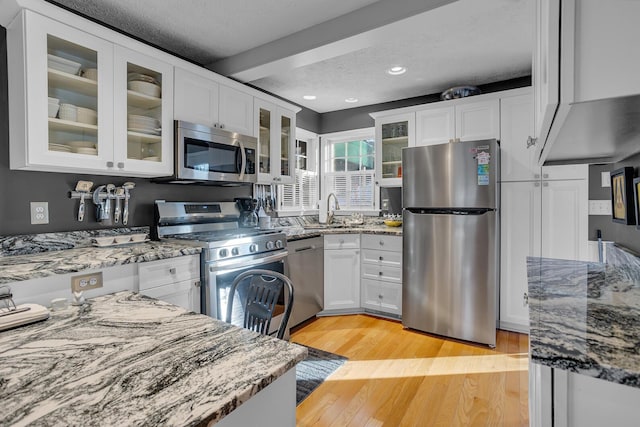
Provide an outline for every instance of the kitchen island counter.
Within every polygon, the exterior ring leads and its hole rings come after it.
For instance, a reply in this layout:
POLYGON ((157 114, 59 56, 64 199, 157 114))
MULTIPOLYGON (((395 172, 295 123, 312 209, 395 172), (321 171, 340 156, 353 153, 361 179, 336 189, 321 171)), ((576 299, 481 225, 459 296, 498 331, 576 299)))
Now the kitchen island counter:
POLYGON ((283 228, 282 230, 287 236, 287 241, 292 241, 331 234, 370 234, 383 235, 402 236, 402 227, 389 227, 385 225, 369 224, 365 225, 332 227, 332 226, 325 227, 321 226, 317 226, 305 228, 297 227, 283 228))
POLYGON ((607 245, 608 264, 539 258, 528 258, 531 360, 536 363, 632 387, 640 387, 640 323, 640 259, 614 245, 607 245))
MULTIPOLYGON (((306 356, 305 348, 229 325, 206 316, 193 314, 170 304, 129 292, 122 292, 95 298, 85 305, 53 313, 49 320, 0 333, 0 400, 4 403, 0 415, 0 425, 26 424, 73 425, 205 425, 222 419, 287 372, 306 356)), ((295 411, 295 392, 290 400, 295 411)), ((278 396, 283 401, 288 396, 278 396)))

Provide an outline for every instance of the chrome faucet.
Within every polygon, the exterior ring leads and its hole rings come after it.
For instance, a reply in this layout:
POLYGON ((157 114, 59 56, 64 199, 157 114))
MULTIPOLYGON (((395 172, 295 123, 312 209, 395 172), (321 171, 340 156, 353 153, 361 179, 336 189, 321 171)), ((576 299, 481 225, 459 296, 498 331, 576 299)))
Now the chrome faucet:
POLYGON ((335 202, 335 210, 340 210, 339 203, 336 195, 332 191, 327 197, 327 218, 326 222, 327 224, 331 224, 333 220, 334 216, 334 211, 330 209, 330 200, 333 195, 335 202))

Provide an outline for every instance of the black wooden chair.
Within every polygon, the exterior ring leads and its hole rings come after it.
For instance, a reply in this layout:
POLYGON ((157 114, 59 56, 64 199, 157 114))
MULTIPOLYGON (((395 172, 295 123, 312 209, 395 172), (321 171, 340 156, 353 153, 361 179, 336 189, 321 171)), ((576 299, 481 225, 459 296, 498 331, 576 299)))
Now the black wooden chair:
POLYGON ((294 299, 293 288, 291 280, 283 274, 269 270, 254 269, 245 272, 236 277, 230 288, 228 296, 226 320, 229 323, 237 323, 232 321, 232 313, 234 309, 234 298, 237 290, 239 298, 243 301, 235 306, 243 311, 243 327, 262 334, 268 335, 272 319, 277 308, 279 300, 284 304, 284 310, 282 320, 276 334, 276 338, 283 339, 291 313, 294 299), (286 293, 281 298, 282 291, 286 293))

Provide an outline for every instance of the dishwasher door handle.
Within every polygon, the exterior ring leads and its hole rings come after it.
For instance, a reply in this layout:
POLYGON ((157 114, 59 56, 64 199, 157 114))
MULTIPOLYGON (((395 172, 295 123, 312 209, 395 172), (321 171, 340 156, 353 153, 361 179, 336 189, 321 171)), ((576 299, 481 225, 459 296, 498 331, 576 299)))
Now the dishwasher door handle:
POLYGON ((310 246, 308 246, 295 249, 295 252, 302 252, 304 251, 316 249, 316 246, 314 245, 310 246))

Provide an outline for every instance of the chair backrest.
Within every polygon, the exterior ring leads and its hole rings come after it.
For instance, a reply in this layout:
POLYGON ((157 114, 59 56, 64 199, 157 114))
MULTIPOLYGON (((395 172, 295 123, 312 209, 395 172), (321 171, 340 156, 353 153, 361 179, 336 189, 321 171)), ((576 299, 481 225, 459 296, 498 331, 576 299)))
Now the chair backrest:
POLYGON ((278 339, 283 339, 290 316, 294 299, 293 285, 290 279, 281 273, 269 270, 253 269, 240 274, 233 282, 230 288, 227 306, 226 322, 231 323, 232 313, 234 307, 233 300, 238 286, 247 287, 238 295, 246 294, 241 304, 244 311, 244 318, 243 327, 262 334, 268 334, 275 307, 281 294, 286 286, 285 297, 288 293, 282 320, 276 335, 278 339))

